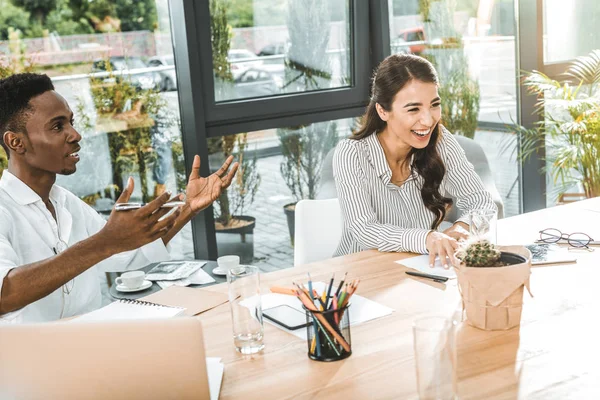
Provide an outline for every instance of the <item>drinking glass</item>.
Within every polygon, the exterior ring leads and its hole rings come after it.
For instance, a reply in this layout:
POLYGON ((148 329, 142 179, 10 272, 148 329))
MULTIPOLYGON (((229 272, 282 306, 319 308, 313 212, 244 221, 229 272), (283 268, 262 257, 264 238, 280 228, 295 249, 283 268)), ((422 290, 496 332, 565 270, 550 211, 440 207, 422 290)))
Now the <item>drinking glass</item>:
POLYGON ((471 236, 477 236, 486 239, 493 244, 497 244, 497 213, 495 210, 481 209, 477 209, 469 212, 469 227, 471 236))
POLYGON ((243 354, 253 354, 263 350, 264 346, 263 339, 264 333, 260 289, 260 277, 258 267, 247 265, 240 265, 227 271, 227 277, 229 292, 229 299, 231 311, 234 343, 236 350, 243 354))
POLYGON ((419 397, 422 400, 438 400, 455 399, 456 387, 456 375, 455 368, 456 362, 454 326, 450 320, 442 317, 427 317, 415 321, 413 328, 414 345, 416 368, 416 374, 419 397))

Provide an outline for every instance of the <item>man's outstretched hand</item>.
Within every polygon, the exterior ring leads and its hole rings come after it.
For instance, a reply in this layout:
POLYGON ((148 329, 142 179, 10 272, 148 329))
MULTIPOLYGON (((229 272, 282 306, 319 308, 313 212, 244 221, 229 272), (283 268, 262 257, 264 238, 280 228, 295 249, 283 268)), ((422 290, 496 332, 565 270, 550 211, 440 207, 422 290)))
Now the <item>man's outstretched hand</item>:
POLYGON ((223 189, 229 187, 239 167, 238 161, 231 166, 234 157, 230 155, 220 169, 208 177, 200 177, 200 157, 196 155, 193 162, 192 171, 190 175, 186 189, 186 204, 194 215, 211 205, 220 195, 223 189))

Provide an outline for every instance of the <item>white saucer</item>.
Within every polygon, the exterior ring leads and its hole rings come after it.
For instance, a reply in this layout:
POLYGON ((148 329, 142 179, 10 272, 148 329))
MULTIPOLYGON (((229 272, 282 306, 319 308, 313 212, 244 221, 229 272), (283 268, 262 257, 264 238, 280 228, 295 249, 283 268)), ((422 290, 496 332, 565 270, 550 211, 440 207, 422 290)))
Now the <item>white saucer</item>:
POLYGON ((118 285, 116 286, 116 290, 120 292, 135 292, 139 291, 144 290, 152 286, 152 282, 147 280, 144 280, 143 284, 140 286, 136 288, 130 288, 123 285, 118 285))
MULTIPOLYGON (((212 271, 213 274, 216 275, 223 276, 227 276, 227 271, 224 271, 217 266, 212 271)), ((238 266, 245 266, 248 264, 241 264, 238 266)))

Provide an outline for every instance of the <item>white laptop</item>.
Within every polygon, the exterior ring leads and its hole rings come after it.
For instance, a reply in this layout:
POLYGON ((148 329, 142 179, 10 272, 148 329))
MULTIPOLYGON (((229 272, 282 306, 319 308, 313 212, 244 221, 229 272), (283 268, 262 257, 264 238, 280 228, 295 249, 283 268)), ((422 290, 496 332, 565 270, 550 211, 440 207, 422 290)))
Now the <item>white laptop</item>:
POLYGON ((109 321, 73 323, 61 322, 42 324, 0 325, 0 399, 165 399, 210 399, 202 329, 201 324, 197 319, 183 317, 158 320, 109 321))

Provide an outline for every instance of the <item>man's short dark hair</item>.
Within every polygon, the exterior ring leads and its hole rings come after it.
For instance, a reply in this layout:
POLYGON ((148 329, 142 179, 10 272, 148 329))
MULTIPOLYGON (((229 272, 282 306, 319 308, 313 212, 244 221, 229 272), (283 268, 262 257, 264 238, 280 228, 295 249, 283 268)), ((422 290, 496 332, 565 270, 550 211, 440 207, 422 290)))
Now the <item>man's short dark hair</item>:
POLYGON ((3 136, 6 131, 20 132, 27 133, 26 128, 27 118, 29 114, 33 110, 29 102, 33 98, 48 91, 55 90, 51 80, 47 75, 28 73, 21 74, 16 74, 0 80, 0 143, 9 157, 9 151, 4 143, 3 136))

